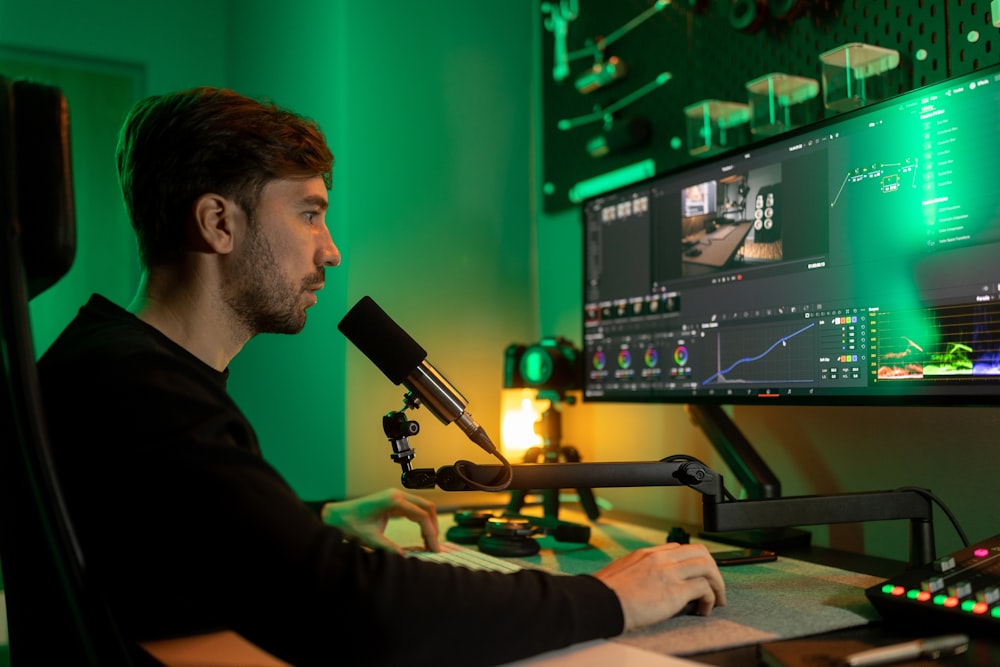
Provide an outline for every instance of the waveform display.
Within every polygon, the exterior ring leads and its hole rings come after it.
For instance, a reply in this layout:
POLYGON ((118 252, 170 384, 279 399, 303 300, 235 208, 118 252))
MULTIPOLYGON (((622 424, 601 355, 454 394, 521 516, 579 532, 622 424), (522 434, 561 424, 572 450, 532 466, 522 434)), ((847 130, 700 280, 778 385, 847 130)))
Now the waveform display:
POLYGON ((878 315, 879 341, 877 359, 877 376, 879 380, 956 379, 995 376, 1000 380, 1000 309, 995 302, 990 303, 933 308, 920 311, 908 311, 903 313, 885 312, 878 315))
POLYGON ((738 338, 736 334, 728 335, 724 345, 722 333, 718 334, 716 349, 717 371, 702 381, 701 385, 728 383, 758 383, 777 384, 807 382, 814 382, 815 357, 812 333, 815 323, 810 323, 787 334, 787 327, 773 326, 762 327, 752 332, 743 332, 738 338))

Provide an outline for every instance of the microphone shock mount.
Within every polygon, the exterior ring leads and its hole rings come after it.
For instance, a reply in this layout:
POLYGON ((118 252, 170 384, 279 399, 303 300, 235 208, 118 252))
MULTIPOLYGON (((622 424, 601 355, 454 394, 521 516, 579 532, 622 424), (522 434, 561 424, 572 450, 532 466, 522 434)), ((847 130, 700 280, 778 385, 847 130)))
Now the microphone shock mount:
POLYGON ((404 411, 411 404, 407 403, 402 410, 390 412, 383 417, 383 429, 392 449, 391 459, 402 467, 402 483, 405 488, 416 489, 434 488, 436 481, 436 472, 429 468, 413 469, 411 462, 415 455, 415 450, 410 446, 409 438, 418 434, 420 430, 419 422, 408 419, 404 411))

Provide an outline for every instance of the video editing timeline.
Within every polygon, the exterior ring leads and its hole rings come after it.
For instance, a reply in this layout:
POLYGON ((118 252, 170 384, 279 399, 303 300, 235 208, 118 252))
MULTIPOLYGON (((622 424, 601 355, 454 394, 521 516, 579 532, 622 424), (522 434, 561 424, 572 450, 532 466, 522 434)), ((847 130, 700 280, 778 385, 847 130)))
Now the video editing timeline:
POLYGON ((994 185, 1000 134, 994 115, 1000 104, 1000 67, 993 67, 840 116, 746 149, 708 159, 584 201, 584 399, 598 401, 856 403, 1000 402, 1000 231, 1000 197, 994 185))

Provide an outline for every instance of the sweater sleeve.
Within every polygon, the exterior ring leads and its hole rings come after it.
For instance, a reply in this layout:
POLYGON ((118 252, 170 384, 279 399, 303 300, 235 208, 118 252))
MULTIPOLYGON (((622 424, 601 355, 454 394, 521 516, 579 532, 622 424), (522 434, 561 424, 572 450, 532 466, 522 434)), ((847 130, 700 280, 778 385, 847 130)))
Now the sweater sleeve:
MULTIPOLYGON (((169 588, 187 591, 185 598, 201 609, 218 607, 217 624, 225 623, 251 640, 296 665, 328 664, 332 654, 352 664, 445 664, 486 665, 510 661, 577 642, 616 635, 623 629, 623 616, 616 595, 599 580, 587 575, 563 576, 528 569, 509 574, 476 571, 369 550, 318 520, 315 513, 298 499, 266 464, 240 452, 220 450, 207 458, 204 451, 197 452, 198 463, 178 461, 187 476, 185 501, 172 500, 173 512, 187 519, 166 531, 186 535, 175 549, 157 556, 164 566, 174 564, 169 588)), ((166 473, 175 464, 161 461, 158 467, 166 473)))

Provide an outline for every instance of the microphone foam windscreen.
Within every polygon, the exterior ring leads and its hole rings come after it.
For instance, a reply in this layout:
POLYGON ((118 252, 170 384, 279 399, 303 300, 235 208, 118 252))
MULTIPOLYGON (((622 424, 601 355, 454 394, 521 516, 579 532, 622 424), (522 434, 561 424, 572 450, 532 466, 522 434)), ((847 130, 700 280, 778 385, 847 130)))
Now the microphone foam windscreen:
POLYGON ((421 364, 426 357, 426 351, 418 344, 369 297, 365 296, 345 315, 338 325, 338 329, 363 353, 396 385, 402 383, 409 374, 421 364))

